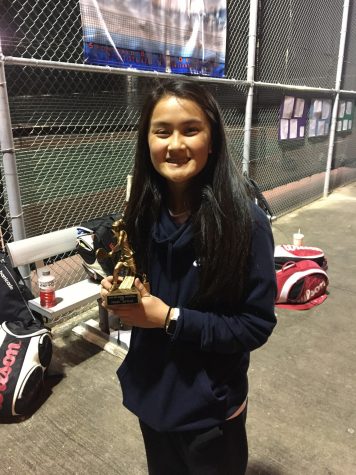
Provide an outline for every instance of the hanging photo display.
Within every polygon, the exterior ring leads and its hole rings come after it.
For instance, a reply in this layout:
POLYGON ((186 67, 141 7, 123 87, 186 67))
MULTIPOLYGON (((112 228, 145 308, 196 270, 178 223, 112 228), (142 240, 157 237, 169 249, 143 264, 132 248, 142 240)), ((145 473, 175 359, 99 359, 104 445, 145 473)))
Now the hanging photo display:
POLYGON ((284 96, 282 102, 280 109, 279 136, 279 140, 291 140, 304 138, 307 114, 307 105, 305 99, 299 97, 289 96, 284 96))
POLYGON ((353 101, 349 100, 340 100, 339 103, 337 120, 336 129, 337 132, 349 132, 352 130, 353 120, 353 105, 354 107, 353 101))
POLYGON ((90 64, 173 73, 224 77, 227 21, 226 10, 226 0, 90 0, 79 0, 80 5, 84 50, 84 62, 90 64))
POLYGON ((308 134, 309 138, 326 136, 329 134, 332 108, 332 100, 328 99, 314 98, 311 102, 309 113, 309 121, 308 134))

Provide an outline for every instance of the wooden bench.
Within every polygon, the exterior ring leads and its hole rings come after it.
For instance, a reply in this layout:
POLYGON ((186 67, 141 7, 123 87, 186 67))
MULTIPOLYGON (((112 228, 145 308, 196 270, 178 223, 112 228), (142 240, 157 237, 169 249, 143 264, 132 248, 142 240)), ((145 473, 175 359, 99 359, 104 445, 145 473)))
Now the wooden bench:
MULTIPOLYGON (((120 331, 115 339, 111 338, 108 311, 101 306, 100 284, 88 278, 86 278, 78 282, 56 289, 56 305, 50 308, 41 307, 39 297, 28 301, 30 308, 51 320, 63 314, 79 308, 96 300, 98 303, 99 325, 92 320, 82 324, 80 329, 76 333, 116 355, 121 357, 126 354, 129 342, 129 335, 123 334, 124 341, 120 342, 120 331), (116 351, 115 346, 120 348, 116 351)), ((31 280, 29 264, 34 263, 37 269, 44 267, 44 259, 72 251, 76 248, 77 236, 77 228, 73 227, 21 240, 6 244, 6 248, 13 267, 19 267, 25 281, 30 284, 31 280)))

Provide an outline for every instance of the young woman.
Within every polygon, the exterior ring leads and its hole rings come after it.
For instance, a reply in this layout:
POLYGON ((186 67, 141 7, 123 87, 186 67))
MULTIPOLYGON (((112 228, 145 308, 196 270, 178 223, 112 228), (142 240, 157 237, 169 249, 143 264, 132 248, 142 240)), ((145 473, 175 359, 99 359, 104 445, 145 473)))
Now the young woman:
MULTIPOLYGON (((124 324, 133 326, 129 352, 118 371, 123 394, 123 404, 138 417, 143 435, 150 475, 244 474, 247 466, 247 443, 245 427, 248 388, 247 373, 250 352, 266 342, 275 325, 274 302, 275 296, 274 245, 269 223, 265 215, 248 196, 242 176, 237 171, 228 153, 222 119, 215 99, 205 88, 192 81, 165 81, 150 94, 144 106, 139 127, 131 196, 124 217, 128 237, 134 252, 138 271, 147 274, 151 287, 149 293, 138 278, 134 282, 142 297, 139 304, 117 306, 112 310, 124 324)), ((102 280, 102 297, 106 296, 112 284, 112 277, 102 280)))

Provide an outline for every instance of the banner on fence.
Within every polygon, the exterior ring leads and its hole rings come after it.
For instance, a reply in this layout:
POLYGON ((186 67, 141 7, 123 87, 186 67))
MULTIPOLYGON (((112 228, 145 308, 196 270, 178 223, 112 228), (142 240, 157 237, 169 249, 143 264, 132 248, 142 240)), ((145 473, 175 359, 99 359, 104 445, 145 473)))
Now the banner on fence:
POLYGON ((88 64, 102 65, 183 74, 193 74, 218 77, 224 76, 226 39, 226 0, 84 0, 80 0, 80 6, 84 45, 84 61, 88 64))

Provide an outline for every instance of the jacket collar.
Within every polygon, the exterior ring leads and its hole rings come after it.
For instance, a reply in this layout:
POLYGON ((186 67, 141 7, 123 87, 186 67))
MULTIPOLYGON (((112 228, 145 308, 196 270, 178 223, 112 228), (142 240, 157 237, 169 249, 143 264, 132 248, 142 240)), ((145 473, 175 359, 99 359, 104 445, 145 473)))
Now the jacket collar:
POLYGON ((168 209, 164 207, 162 208, 160 213, 159 220, 154 224, 153 231, 153 240, 159 245, 164 245, 171 244, 176 250, 180 249, 184 247, 192 240, 193 236, 191 217, 185 223, 178 225, 172 220, 169 214, 168 209))

